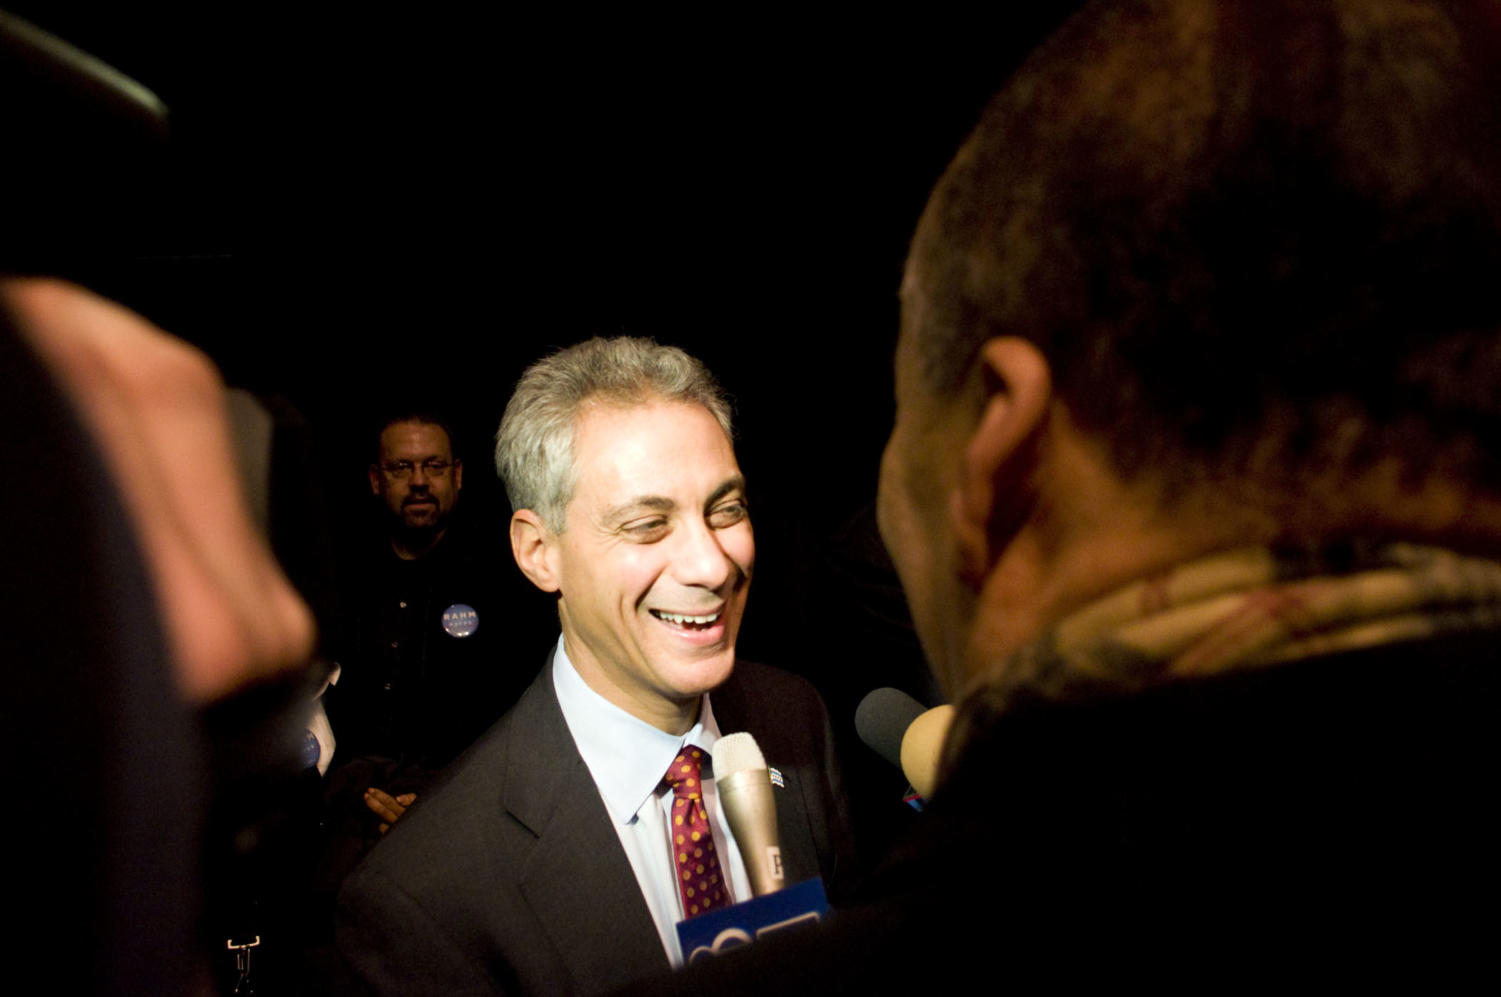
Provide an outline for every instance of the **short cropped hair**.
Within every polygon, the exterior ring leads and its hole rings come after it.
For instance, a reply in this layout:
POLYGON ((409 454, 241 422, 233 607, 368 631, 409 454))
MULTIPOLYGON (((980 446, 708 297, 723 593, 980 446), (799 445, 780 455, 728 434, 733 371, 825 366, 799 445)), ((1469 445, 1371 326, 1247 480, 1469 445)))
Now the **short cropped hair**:
POLYGON ((657 399, 701 405, 712 414, 728 438, 733 439, 730 407, 726 394, 705 366, 682 350, 637 337, 595 338, 554 353, 533 364, 522 375, 506 409, 496 436, 495 463, 514 510, 532 509, 556 532, 564 530, 565 510, 574 490, 574 435, 583 404, 595 399, 618 406, 635 406, 657 399))
POLYGON ((372 462, 379 465, 383 443, 382 438, 386 429, 399 423, 410 422, 433 425, 443 430, 451 449, 456 455, 454 434, 451 423, 446 416, 433 410, 419 409, 404 409, 382 412, 372 424, 373 431, 374 455, 372 462))
POLYGON ((946 394, 967 380, 983 341, 1000 335, 1028 338, 1049 358, 1055 390, 1075 420, 1105 444, 1124 479, 1156 474, 1169 488, 1218 479, 1293 489, 1309 473, 1357 473, 1395 456, 1408 482, 1437 473, 1491 488, 1501 484, 1493 442, 1501 437, 1501 48, 1501 23, 1494 4, 1419 0, 1114 0, 1090 6, 1035 52, 998 95, 935 189, 913 241, 903 293, 903 320, 931 389, 946 394))

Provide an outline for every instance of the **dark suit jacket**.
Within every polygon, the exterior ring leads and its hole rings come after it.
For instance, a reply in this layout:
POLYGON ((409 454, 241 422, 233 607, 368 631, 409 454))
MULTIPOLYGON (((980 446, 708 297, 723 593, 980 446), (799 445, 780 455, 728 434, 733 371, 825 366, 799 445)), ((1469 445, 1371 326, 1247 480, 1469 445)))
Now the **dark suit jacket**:
MULTIPOLYGON (((356 976, 380 994, 578 993, 602 991, 669 968, 661 941, 592 779, 567 729, 553 687, 550 668, 545 668, 512 709, 460 759, 431 798, 420 801, 347 881, 339 901, 337 944, 356 976)), ((782 856, 789 884, 822 874, 832 892, 846 832, 832 741, 822 702, 807 681, 775 669, 740 661, 728 682, 712 693, 713 710, 721 732, 751 731, 770 765, 780 770, 787 785, 775 792, 782 856)))

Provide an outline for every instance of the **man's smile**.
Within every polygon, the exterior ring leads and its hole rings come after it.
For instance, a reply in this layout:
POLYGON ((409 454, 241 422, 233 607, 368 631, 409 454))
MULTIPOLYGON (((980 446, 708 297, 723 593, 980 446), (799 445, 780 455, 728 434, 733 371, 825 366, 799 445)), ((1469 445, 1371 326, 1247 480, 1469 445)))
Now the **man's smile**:
POLYGON ((680 614, 654 609, 648 611, 658 619, 681 628, 691 630, 702 630, 711 627, 719 621, 724 613, 722 609, 705 614, 680 614))

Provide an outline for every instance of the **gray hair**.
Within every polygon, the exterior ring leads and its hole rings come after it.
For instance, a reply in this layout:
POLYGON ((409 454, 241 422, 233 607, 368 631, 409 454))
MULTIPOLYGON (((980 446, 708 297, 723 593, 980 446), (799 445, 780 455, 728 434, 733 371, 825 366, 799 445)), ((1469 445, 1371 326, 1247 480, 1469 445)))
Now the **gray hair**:
POLYGON ((513 510, 532 509, 556 532, 564 530, 564 511, 575 487, 574 441, 580 411, 585 402, 595 398, 616 405, 639 405, 658 399, 701 405, 712 414, 728 437, 733 438, 730 407, 726 394, 705 366, 682 350, 637 337, 594 338, 554 353, 534 363, 523 373, 509 401, 496 436, 495 463, 513 510))

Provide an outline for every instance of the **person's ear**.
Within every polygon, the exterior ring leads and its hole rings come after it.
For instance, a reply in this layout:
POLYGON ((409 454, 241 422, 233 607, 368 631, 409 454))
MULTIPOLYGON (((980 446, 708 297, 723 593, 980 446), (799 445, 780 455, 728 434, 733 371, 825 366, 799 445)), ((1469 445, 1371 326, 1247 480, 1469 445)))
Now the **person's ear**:
POLYGON ((456 457, 453 461, 452 466, 454 481, 454 488, 456 492, 461 490, 462 486, 462 461, 456 457))
POLYGON ((966 579, 977 585, 986 577, 1004 543, 1028 517, 1035 495, 1033 474, 1038 457, 1038 444, 1046 424, 1052 400, 1051 370, 1046 358, 1033 343, 1016 337, 999 337, 983 343, 977 360, 983 393, 979 418, 968 439, 961 459, 959 480, 949 510, 960 557, 960 569, 966 579))
POLYGON ((382 474, 380 468, 373 464, 368 467, 368 476, 372 494, 377 496, 381 494, 382 474))
POLYGON ((523 509, 515 512, 510 520, 510 538, 513 556, 522 573, 536 586, 544 592, 557 592, 561 586, 553 562, 552 552, 556 542, 555 535, 532 509, 523 509))

